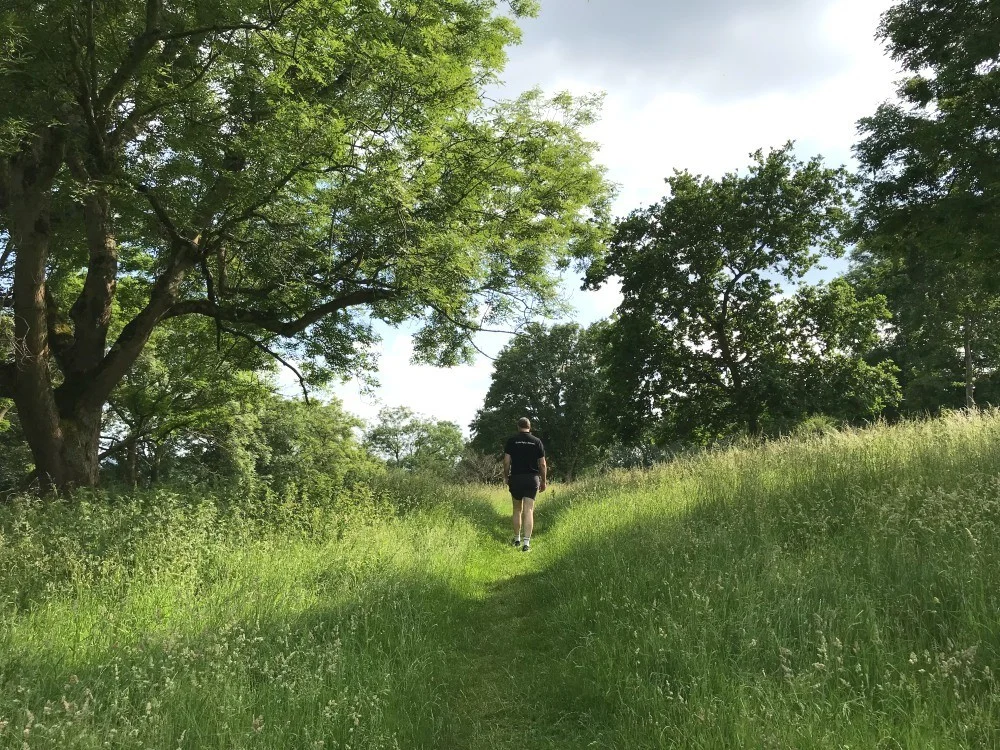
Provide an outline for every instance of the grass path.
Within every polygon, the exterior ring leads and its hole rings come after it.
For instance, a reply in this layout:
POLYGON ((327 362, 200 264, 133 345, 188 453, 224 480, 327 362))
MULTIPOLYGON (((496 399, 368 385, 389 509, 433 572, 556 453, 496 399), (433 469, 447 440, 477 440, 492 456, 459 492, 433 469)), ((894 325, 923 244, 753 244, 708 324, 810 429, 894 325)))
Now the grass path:
POLYGON ((507 502, 494 503, 491 513, 481 512, 476 521, 483 525, 483 542, 467 565, 466 574, 478 582, 478 595, 458 617, 458 638, 450 645, 444 671, 446 681, 443 692, 450 698, 444 713, 449 717, 439 740, 439 747, 464 748, 567 747, 570 720, 551 702, 549 677, 553 661, 566 658, 545 638, 546 612, 546 566, 554 552, 545 545, 553 530, 544 526, 550 519, 544 497, 539 500, 534 550, 526 554, 509 545, 509 512, 507 502))

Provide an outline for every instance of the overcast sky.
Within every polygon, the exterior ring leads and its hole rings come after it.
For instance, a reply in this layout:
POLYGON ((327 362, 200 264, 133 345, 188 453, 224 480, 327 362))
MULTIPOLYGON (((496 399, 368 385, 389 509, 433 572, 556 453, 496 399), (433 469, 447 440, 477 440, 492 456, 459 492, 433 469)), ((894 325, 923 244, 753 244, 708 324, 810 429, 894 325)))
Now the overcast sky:
MULTIPOLYGON (((879 17, 892 0, 542 0, 540 17, 523 22, 523 44, 510 50, 503 93, 512 96, 538 85, 548 92, 607 93, 602 119, 587 135, 601 144, 600 160, 620 189, 615 212, 620 215, 662 198, 665 178, 676 168, 715 176, 747 166, 750 152, 795 140, 801 156, 821 154, 832 164, 849 163, 856 121, 891 96, 898 73, 874 38, 879 17)), ((407 331, 384 330, 379 389, 375 395, 362 394, 353 382, 334 389, 350 412, 371 421, 382 405, 404 405, 427 416, 455 421, 466 431, 489 386, 492 363, 484 356, 471 365, 447 370, 409 364, 413 343, 407 331)), ((610 314, 618 302, 614 289, 583 294, 575 277, 563 285, 578 310, 572 319, 586 324, 610 314)), ((486 352, 495 353, 506 343, 504 335, 482 335, 477 341, 486 352)))

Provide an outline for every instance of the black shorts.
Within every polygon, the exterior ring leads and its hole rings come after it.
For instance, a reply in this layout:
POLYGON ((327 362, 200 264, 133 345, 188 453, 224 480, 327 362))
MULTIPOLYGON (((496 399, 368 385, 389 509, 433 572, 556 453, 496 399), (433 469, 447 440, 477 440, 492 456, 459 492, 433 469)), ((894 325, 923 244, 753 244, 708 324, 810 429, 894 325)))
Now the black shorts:
POLYGON ((529 499, 535 500, 540 484, 540 476, 533 474, 524 474, 520 475, 511 475, 508 484, 513 500, 529 499))

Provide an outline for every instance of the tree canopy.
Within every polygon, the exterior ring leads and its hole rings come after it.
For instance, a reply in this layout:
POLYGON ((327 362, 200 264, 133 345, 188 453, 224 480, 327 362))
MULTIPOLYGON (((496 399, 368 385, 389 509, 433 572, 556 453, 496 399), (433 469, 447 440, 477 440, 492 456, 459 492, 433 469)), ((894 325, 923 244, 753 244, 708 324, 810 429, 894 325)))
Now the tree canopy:
POLYGON ((847 220, 848 178, 843 170, 825 168, 817 157, 805 163, 793 156, 791 143, 780 150, 756 153, 747 174, 731 173, 718 180, 679 171, 667 180, 671 193, 655 206, 637 211, 619 223, 606 264, 589 277, 595 287, 612 275, 621 277, 623 300, 608 330, 605 359, 613 411, 621 435, 633 440, 651 429, 659 441, 675 437, 702 439, 743 431, 755 434, 811 413, 846 405, 857 415, 872 415, 895 396, 895 382, 885 365, 869 366, 860 356, 874 342, 876 323, 885 315, 884 300, 858 301, 851 288, 842 282, 785 295, 779 281, 796 283, 819 261, 819 253, 840 254, 843 242, 840 231, 847 220))
POLYGON ((995 156, 1000 145, 1000 112, 995 105, 1000 92, 1000 9, 995 3, 978 0, 902 0, 885 12, 879 32, 893 58, 910 73, 898 89, 898 100, 881 105, 873 116, 860 120, 861 139, 855 148, 865 181, 858 233, 863 236, 893 236, 900 251, 916 248, 947 258, 989 262, 997 259, 1000 225, 995 206, 1000 197, 1000 163, 995 156))
MULTIPOLYGON (((1000 286, 990 269, 1000 255, 1000 227, 995 206, 1000 198, 1000 116, 996 104, 1000 90, 1000 8, 994 3, 971 0, 900 0, 884 14, 879 33, 893 58, 908 71, 895 101, 885 103, 858 125, 862 137, 854 150, 861 166, 862 200, 854 235, 863 242, 855 275, 888 297, 898 317, 887 346, 901 366, 906 393, 906 410, 918 413, 946 406, 976 406, 977 381, 992 378, 997 367, 995 329, 1000 286)), ((980 391, 989 400, 990 388, 980 391)))
POLYGON ((374 454, 386 461, 388 466, 413 471, 442 474, 452 474, 463 454, 464 439, 460 428, 453 422, 430 419, 417 414, 407 407, 386 407, 380 410, 377 423, 371 426, 365 436, 365 444, 374 454))
POLYGON ((366 369, 373 321, 423 320, 416 342, 418 357, 449 365, 468 355, 470 330, 518 322, 529 311, 546 310, 554 298, 554 269, 598 256, 610 191, 580 130, 594 119, 597 99, 529 93, 511 102, 487 103, 482 94, 506 61, 504 48, 519 38, 514 18, 533 11, 532 2, 510 2, 507 16, 494 0, 328 2, 324 0, 102 3, 12 1, 0 16, 0 310, 14 325, 0 373, 0 397, 14 398, 41 478, 58 487, 96 483, 101 410, 160 324, 176 317, 199 316, 212 320, 219 337, 251 337, 267 350, 296 356, 311 383, 366 369), (125 278, 138 287, 141 303, 129 319, 113 324, 117 286, 125 278))

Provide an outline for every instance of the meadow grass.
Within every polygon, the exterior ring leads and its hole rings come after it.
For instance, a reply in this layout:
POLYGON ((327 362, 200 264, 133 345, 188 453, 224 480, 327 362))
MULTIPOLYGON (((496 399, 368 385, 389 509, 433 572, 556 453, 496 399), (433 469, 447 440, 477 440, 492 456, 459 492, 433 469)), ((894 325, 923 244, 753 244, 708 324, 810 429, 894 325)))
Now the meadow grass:
POLYGON ((132 497, 81 496, 69 504, 22 501, 0 508, 0 748, 1000 748, 1000 689, 995 682, 1000 635, 1000 414, 988 413, 791 440, 686 458, 649 472, 620 473, 553 488, 539 499, 533 552, 524 555, 507 546, 509 501, 499 489, 442 486, 419 480, 393 490, 394 502, 250 508, 232 499, 144 492, 132 497))

